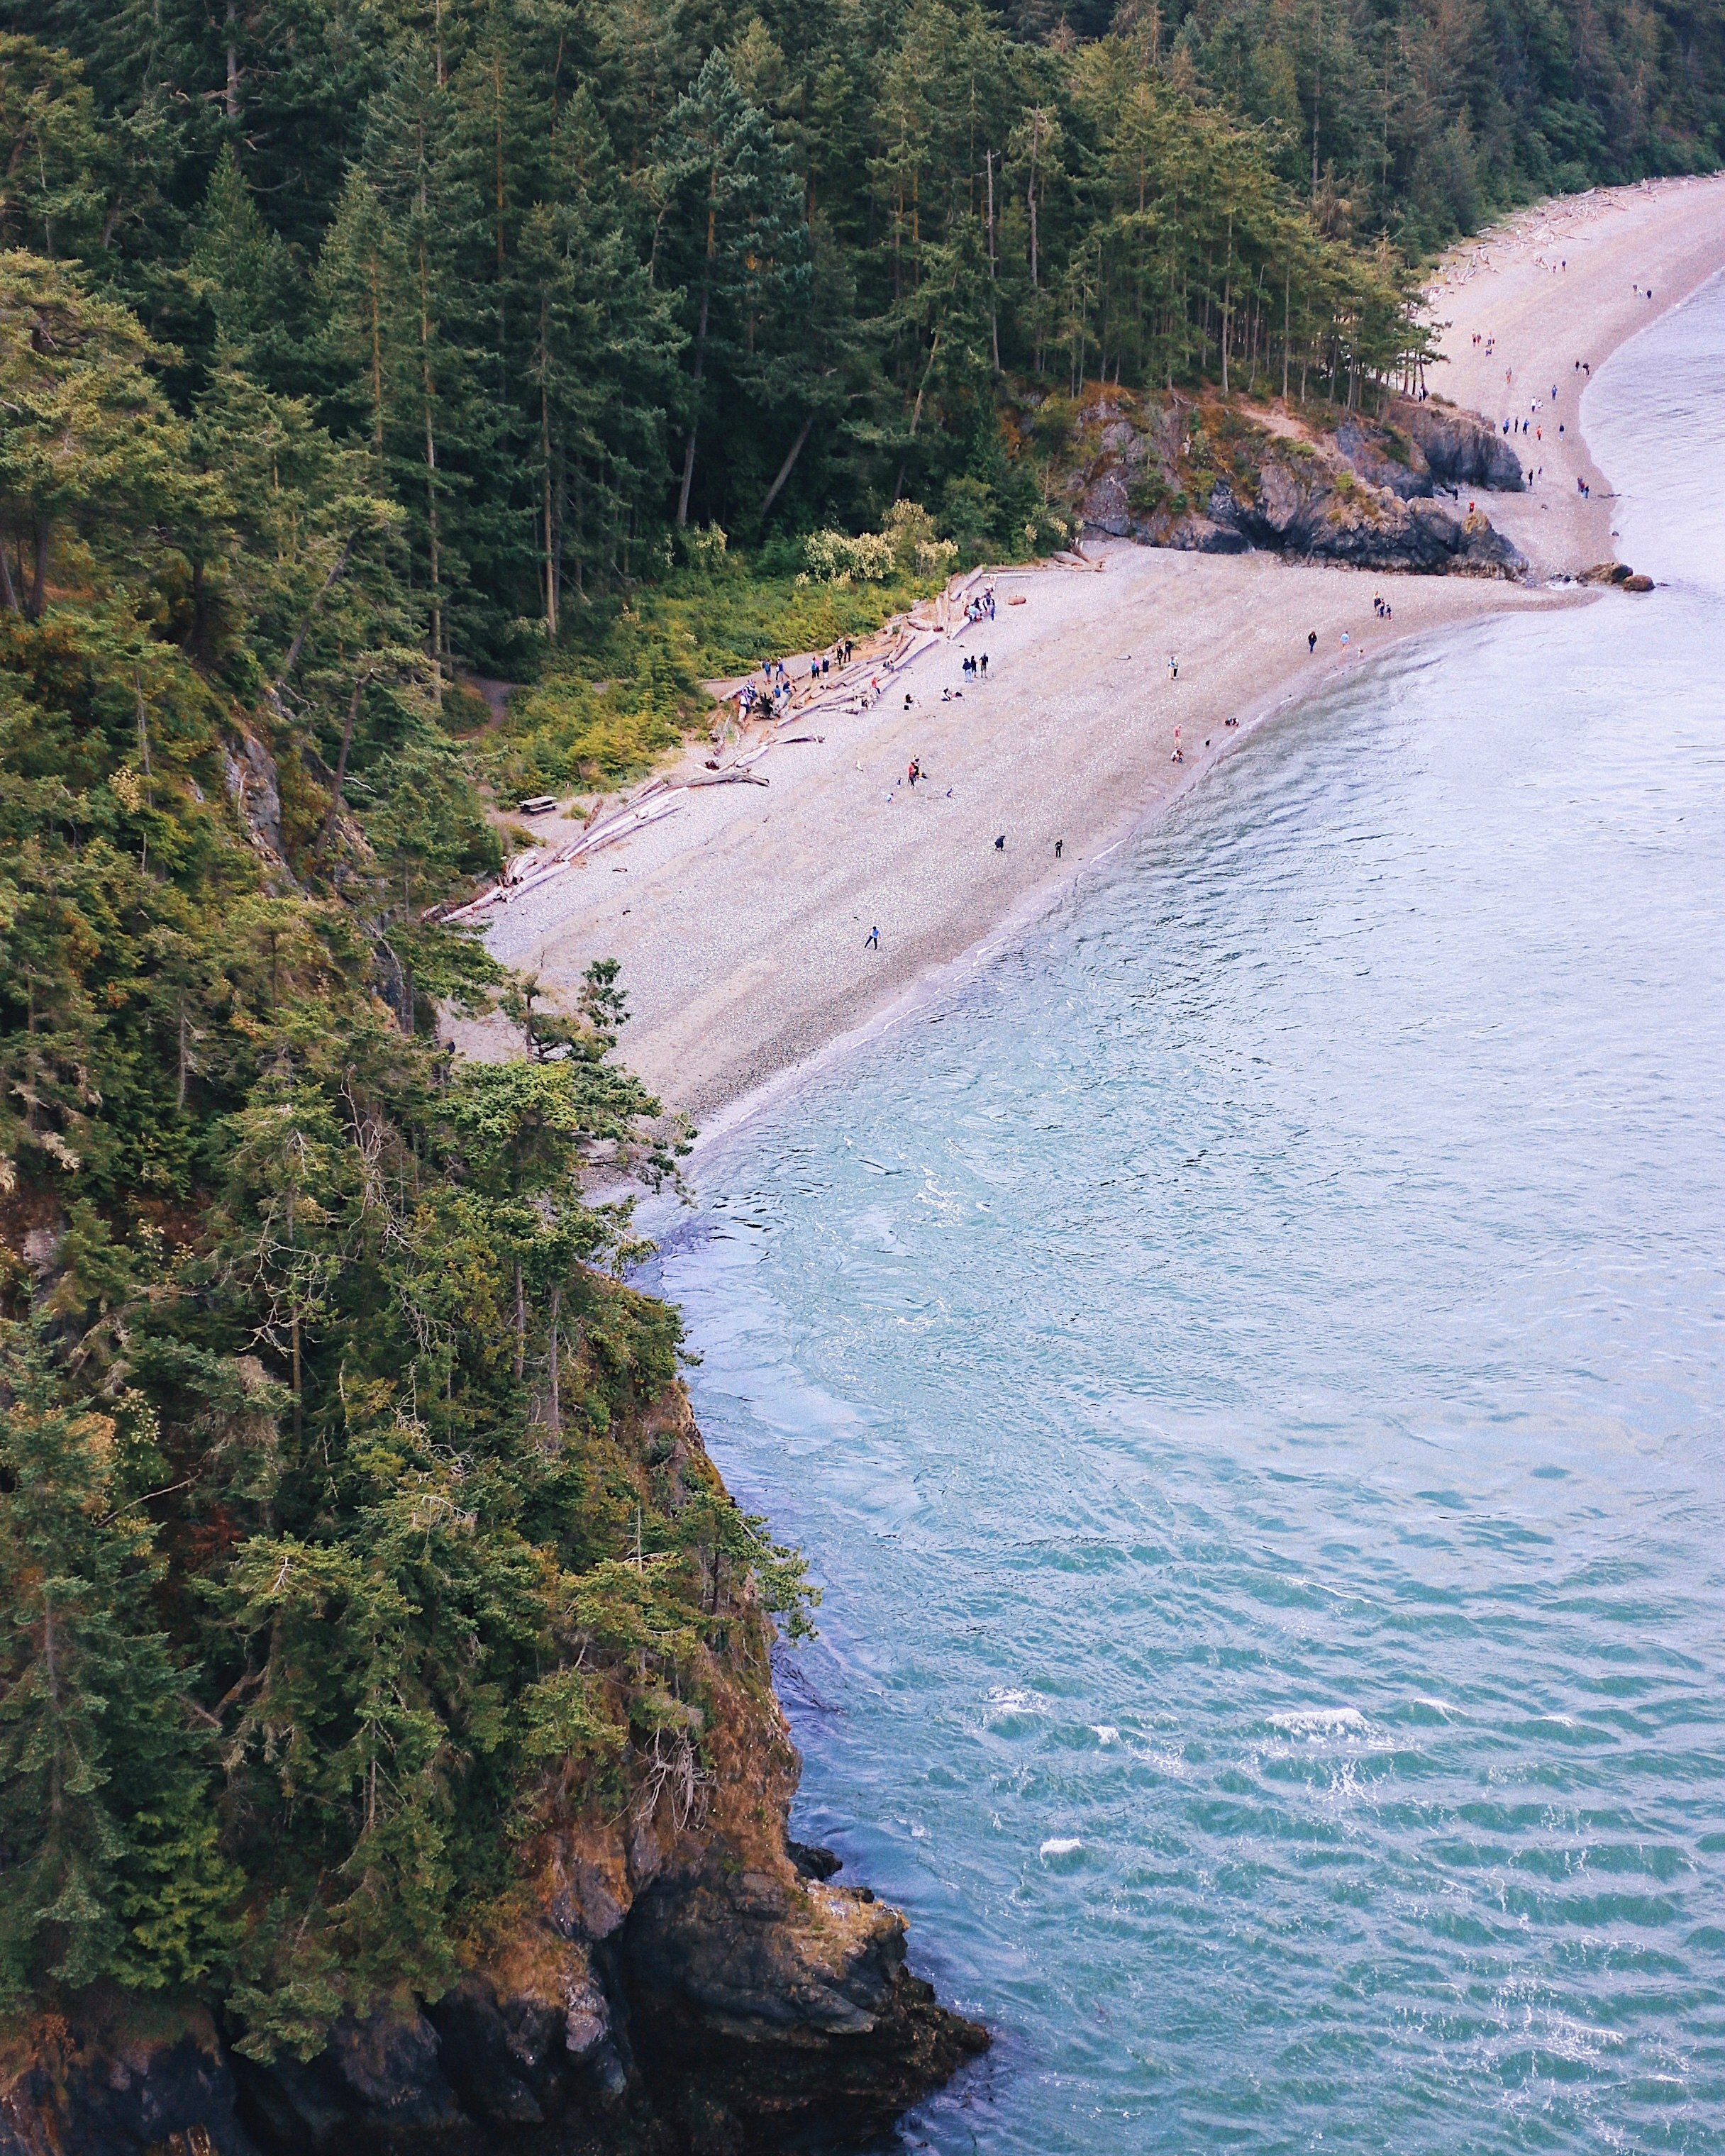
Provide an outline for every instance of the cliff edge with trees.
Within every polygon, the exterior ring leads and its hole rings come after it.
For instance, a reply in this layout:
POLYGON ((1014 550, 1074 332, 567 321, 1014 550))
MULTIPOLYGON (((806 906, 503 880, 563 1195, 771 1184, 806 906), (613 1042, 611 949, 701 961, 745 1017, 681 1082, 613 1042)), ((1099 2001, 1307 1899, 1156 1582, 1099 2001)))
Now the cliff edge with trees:
POLYGON ((558 1013, 439 917, 499 860, 498 789, 615 782, 701 712, 703 667, 888 603, 809 585, 811 536, 876 531, 912 501, 936 557, 1039 552, 1086 520, 1153 537, 1371 529, 1501 567, 1430 495, 1439 456, 1390 401, 1420 379, 1414 263, 1486 210, 1541 189, 1717 162, 1725 110, 1717 11, 1671 0, 1625 11, 1542 0, 1429 13, 1409 0, 1207 0, 1188 8, 966 0, 395 0, 8 4, 0 6, 0 2148, 481 2146, 737 2147, 887 2118, 984 2041, 905 1971, 901 1923, 785 1838, 795 1765, 769 1685, 769 1631, 808 1621, 801 1562, 728 1500, 687 1420, 675 1314, 624 1285, 636 1248, 627 1208, 593 1199, 594 1177, 667 1178, 683 1138, 614 1057, 623 991, 606 966, 558 1013), (439 1037, 441 1010, 506 1008, 532 1053, 496 1069, 457 1065, 439 1037), (1276 398, 1286 424, 1255 448, 1242 397, 1276 398), (496 722, 470 677, 530 685, 496 722))

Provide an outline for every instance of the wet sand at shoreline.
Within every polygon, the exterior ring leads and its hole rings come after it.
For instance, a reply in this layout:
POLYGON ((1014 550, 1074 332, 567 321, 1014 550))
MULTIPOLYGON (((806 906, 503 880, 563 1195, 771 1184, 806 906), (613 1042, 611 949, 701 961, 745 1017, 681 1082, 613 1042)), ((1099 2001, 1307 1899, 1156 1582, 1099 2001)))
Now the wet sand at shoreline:
MULTIPOLYGON (((678 796, 675 813, 513 899, 487 932, 490 949, 567 995, 594 957, 619 957, 631 1009, 621 1052, 665 1101, 711 1126, 845 1036, 908 1003, 942 968, 978 959, 996 932, 1047 903, 1275 710, 1404 639, 1492 613, 1578 603, 1578 594, 1466 578, 1420 578, 1284 563, 1271 556, 1201 557, 1113 542, 1091 549, 1096 568, 1053 565, 999 578, 998 616, 916 659, 866 713, 818 712, 772 748, 758 767, 769 784, 713 787, 678 796), (986 685, 961 673, 963 657, 988 652, 986 685), (1373 614, 1379 593, 1394 607, 1391 625, 1373 614), (913 757, 926 774, 913 789, 905 778, 913 757)), ((1578 396, 1556 367, 1604 356, 1725 263, 1725 179, 1624 190, 1532 213, 1457 254, 1433 296, 1454 362, 1428 377, 1438 392, 1502 418, 1488 393, 1508 366, 1529 398, 1559 382, 1564 466, 1528 496, 1491 495, 1481 504, 1548 576, 1609 556, 1609 502, 1582 502, 1573 475, 1593 472, 1574 419, 1578 396), (1497 340, 1491 359, 1471 342, 1475 330, 1497 340), (1630 285, 1652 285, 1655 301, 1635 300, 1630 285), (1539 266, 1568 252, 1567 272, 1539 266)), ((497 1031, 462 1026, 457 1038, 470 1054, 508 1052, 497 1031)))
POLYGON ((1491 519, 1527 553, 1537 576, 1549 577, 1615 558, 1609 482, 1592 459, 1578 421, 1585 384, 1622 342, 1652 323, 1725 265, 1725 174, 1594 192, 1532 208, 1450 254, 1429 289, 1445 362, 1430 368, 1427 381, 1435 393, 1495 420, 1527 418, 1531 431, 1516 440, 1525 468, 1545 467, 1528 495, 1490 496, 1491 519), (1591 500, 1579 494, 1578 477, 1591 487, 1591 500))

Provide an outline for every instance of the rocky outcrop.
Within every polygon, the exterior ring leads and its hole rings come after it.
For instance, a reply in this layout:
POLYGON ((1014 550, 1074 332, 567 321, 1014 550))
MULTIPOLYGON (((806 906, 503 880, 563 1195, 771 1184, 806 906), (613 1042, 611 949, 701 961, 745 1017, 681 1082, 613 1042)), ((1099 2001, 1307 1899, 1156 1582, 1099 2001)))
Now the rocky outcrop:
POLYGON ((896 1912, 831 1885, 758 1875, 731 1881, 711 1866, 695 1892, 650 1891, 629 1929, 623 1959, 635 2042, 644 2071, 669 2097, 697 2148, 780 2146, 792 2138, 861 2139, 885 2132, 894 2117, 986 2045, 985 2033, 941 2009, 931 1988, 906 1970, 903 1920, 896 1912))
POLYGON ((1481 417, 1439 400, 1393 399, 1385 415, 1386 426, 1405 434, 1413 452, 1435 482, 1452 487, 1473 487, 1491 490, 1522 491, 1525 479, 1518 455, 1510 442, 1481 417))
MULTIPOLYGON (((9 2071, 0 2052, 0 2156, 741 2156, 809 2142, 869 2138, 989 2043, 985 2030, 945 2010, 906 1965, 905 1919, 863 1887, 839 1882, 837 1858, 789 1840, 786 1825, 801 1765, 770 1685, 768 1621, 752 1608, 706 1673, 700 1748, 639 1758, 627 1780, 523 1845, 519 1882, 473 1943, 466 1969, 440 1997, 402 1996, 368 2016, 339 2020, 317 2056, 256 2061, 238 2052, 202 2008, 127 2022, 113 2000, 75 1999, 23 2034, 9 2071)), ((706 1463, 686 1400, 678 1390, 652 1417, 655 1456, 672 1476, 706 1463)))
POLYGON ((1477 510, 1458 516, 1431 499, 1404 499, 1392 491, 1325 473, 1297 471, 1271 459, 1264 465, 1257 499, 1239 501, 1227 488, 1218 487, 1209 506, 1212 524, 1240 532, 1250 542, 1300 557, 1387 571, 1435 573, 1460 569, 1486 574, 1515 575, 1526 570, 1525 558, 1477 510))
POLYGON ((236 2087, 225 2048, 207 2011, 155 2008, 102 1989, 85 1994, 63 2010, 8 2032, 0 2052, 0 2156, 254 2156, 253 2147, 238 2118, 236 2087))
POLYGON ((1645 575, 1634 572, 1628 565, 1613 561, 1597 564, 1580 572, 1575 581, 1585 585, 1602 586, 1632 593, 1644 593, 1655 588, 1654 580, 1645 575))
POLYGON ((1327 428, 1286 411, 1220 403, 1122 398, 1117 391, 1092 407, 1078 435, 1065 488, 1085 530, 1189 551, 1233 553, 1260 547, 1291 557, 1389 571, 1521 577, 1528 566, 1518 550, 1492 526, 1476 502, 1440 501, 1441 489, 1522 490, 1524 476, 1513 449, 1486 421, 1445 404, 1395 398, 1378 419, 1348 412, 1327 428))

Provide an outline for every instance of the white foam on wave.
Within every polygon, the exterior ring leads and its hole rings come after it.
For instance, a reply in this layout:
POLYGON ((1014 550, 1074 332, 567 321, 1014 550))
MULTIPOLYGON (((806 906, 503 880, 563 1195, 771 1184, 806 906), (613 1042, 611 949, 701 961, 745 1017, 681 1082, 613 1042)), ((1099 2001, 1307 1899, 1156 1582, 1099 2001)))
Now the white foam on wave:
POLYGON ((1039 1857, 1045 1860, 1050 1856, 1060 1856, 1070 1855, 1082 1849, 1083 1845, 1081 1839, 1064 1837, 1053 1837, 1043 1840, 1039 1850, 1039 1857))
POLYGON ((1366 1734, 1368 1726, 1363 1712, 1351 1707, 1308 1709, 1270 1716, 1271 1725, 1287 1735, 1315 1738, 1366 1734))
POLYGON ((1117 1743, 1120 1740, 1120 1732, 1114 1725, 1092 1725, 1092 1733, 1096 1735, 1101 1745, 1105 1747, 1117 1743))
POLYGON ((1045 1711, 1045 1704, 1038 1696, 1024 1690, 1002 1686, 990 1688, 986 1697, 989 1707, 993 1712, 1011 1713, 1041 1712, 1045 1711))

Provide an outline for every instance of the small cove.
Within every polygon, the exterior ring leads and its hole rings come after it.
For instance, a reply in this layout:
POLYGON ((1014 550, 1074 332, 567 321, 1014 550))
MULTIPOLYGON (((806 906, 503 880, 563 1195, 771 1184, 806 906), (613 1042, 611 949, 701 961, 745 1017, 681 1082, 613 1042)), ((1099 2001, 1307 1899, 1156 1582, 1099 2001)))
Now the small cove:
POLYGON ((1497 622, 1391 654, 1279 721, 968 984, 781 1100, 701 1160, 697 1210, 667 1233, 659 1275, 688 1318, 696 1411, 732 1490, 806 1548, 827 1593, 820 1642, 784 1661, 780 1685, 808 1765, 796 1823, 910 1914, 916 1963, 999 2033, 993 2057, 906 2123, 909 2145, 955 2151, 1713 2149, 1725 2138, 1725 1364, 1718 1259, 1725 1235, 1725 725, 1716 654, 1725 648, 1725 281, 1622 352, 1589 393, 1589 439, 1618 490, 1622 554, 1662 580, 1652 598, 1497 622))

